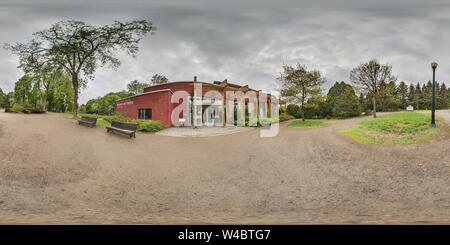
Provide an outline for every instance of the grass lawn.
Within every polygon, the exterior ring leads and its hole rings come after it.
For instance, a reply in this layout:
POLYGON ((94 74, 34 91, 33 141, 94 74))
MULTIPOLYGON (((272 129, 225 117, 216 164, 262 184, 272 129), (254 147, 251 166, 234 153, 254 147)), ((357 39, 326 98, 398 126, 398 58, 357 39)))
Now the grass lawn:
POLYGON ((99 126, 111 126, 111 123, 107 121, 102 119, 98 119, 96 122, 96 125, 99 126))
MULTIPOLYGON (((77 116, 86 116, 99 118, 106 117, 106 115, 89 114, 87 113, 77 113, 77 116)), ((73 113, 69 111, 67 111, 63 113, 68 114, 72 115, 73 113)))
POLYGON ((298 120, 292 121, 292 122, 288 124, 287 128, 314 128, 326 126, 327 124, 320 120, 307 120, 303 121, 300 119, 298 120))
MULTIPOLYGON (((376 144, 409 144, 416 143, 428 140, 434 136, 439 134, 439 128, 430 128, 430 115, 422 113, 410 112, 402 112, 400 113, 396 113, 379 116, 380 117, 365 120, 358 123, 347 130, 339 131, 342 135, 349 137, 361 143, 376 144)), ((441 119, 437 118, 437 123, 442 123, 441 119)))

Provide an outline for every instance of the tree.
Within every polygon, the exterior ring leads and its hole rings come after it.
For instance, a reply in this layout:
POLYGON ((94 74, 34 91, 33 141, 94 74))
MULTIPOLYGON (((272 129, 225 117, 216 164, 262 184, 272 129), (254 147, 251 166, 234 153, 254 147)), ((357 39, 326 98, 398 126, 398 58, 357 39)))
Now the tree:
POLYGON ((327 111, 326 102, 327 96, 321 93, 308 98, 308 99, 304 106, 305 116, 305 118, 322 118, 327 116, 327 111))
POLYGON ((417 109, 421 109, 423 96, 422 90, 420 84, 421 83, 417 83, 415 90, 415 104, 416 102, 415 107, 417 109))
POLYGON ((440 83, 436 81, 435 88, 435 108, 438 109, 442 109, 443 107, 443 100, 442 95, 440 91, 441 87, 440 83))
POLYGON ((102 97, 97 97, 96 99, 92 99, 87 102, 84 108, 85 112, 90 114, 94 114, 109 115, 116 113, 115 112, 116 101, 133 95, 132 93, 125 91, 121 91, 117 92, 111 92, 102 97))
POLYGON ((448 101, 448 93, 445 83, 442 83, 440 90, 440 94, 442 99, 442 109, 448 109, 449 104, 448 101))
POLYGON ((333 109, 333 116, 339 118, 344 118, 357 116, 361 114, 361 106, 353 88, 349 87, 347 87, 342 95, 336 98, 335 105, 333 109))
POLYGON ((400 106, 402 109, 406 109, 408 102, 409 95, 408 92, 408 87, 404 81, 401 81, 397 89, 397 91, 400 97, 400 106))
POLYGON ((3 91, 0 87, 0 107, 5 107, 5 103, 6 93, 5 95, 3 91))
POLYGON ((14 103, 17 104, 21 104, 22 106, 26 106, 30 104, 32 101, 31 102, 32 84, 32 78, 26 75, 24 75, 15 83, 14 92, 14 103))
MULTIPOLYGON (((33 91, 35 92, 35 96, 39 96, 39 102, 45 112, 46 106, 49 88, 50 88, 50 83, 55 80, 50 78, 56 75, 56 73, 60 73, 61 71, 60 67, 52 62, 44 53, 38 52, 39 48, 39 43, 34 40, 27 44, 17 44, 14 46, 5 45, 7 49, 11 49, 13 52, 19 56, 19 64, 18 68, 21 68, 25 73, 33 78, 33 91), (44 89, 44 95, 41 90, 42 85, 44 89)), ((37 108, 37 97, 35 99, 34 107, 37 108)))
POLYGON ((151 79, 151 83, 152 85, 156 85, 168 83, 168 81, 167 77, 166 77, 162 75, 156 74, 154 75, 153 75, 151 79))
POLYGON ((367 92, 372 97, 373 109, 373 114, 376 118, 376 102, 378 95, 381 83, 387 83, 392 81, 396 82, 396 77, 392 75, 392 66, 380 64, 377 60, 373 59, 366 63, 362 63, 357 67, 353 69, 350 73, 350 79, 357 89, 367 92))
POLYGON ((422 86, 422 108, 420 109, 431 109, 432 99, 432 83, 433 82, 429 81, 427 83, 422 86))
MULTIPOLYGON (((409 85, 408 96, 408 105, 413 105, 417 104, 415 102, 415 88, 413 84, 412 83, 409 85)), ((416 109, 418 109, 417 107, 416 109)))
POLYGON ((133 80, 128 84, 127 85, 128 92, 133 93, 131 94, 135 95, 143 93, 144 89, 144 88, 149 86, 150 85, 146 83, 142 83, 137 80, 133 80))
POLYGON ((327 102, 328 106, 331 110, 331 116, 339 118, 344 118, 354 116, 358 116, 362 110, 360 102, 360 98, 357 97, 353 88, 348 84, 342 81, 341 83, 337 82, 330 89, 327 95, 327 102))
POLYGON ((95 103, 95 99, 91 99, 87 101, 86 106, 86 113, 91 114, 97 113, 98 112, 94 111, 93 104, 95 103))
POLYGON ((51 82, 48 94, 48 109, 52 111, 64 112, 73 110, 73 99, 74 91, 70 75, 63 73, 59 75, 61 75, 54 78, 55 80, 51 82))
POLYGON ((41 88, 40 84, 42 84, 44 91, 44 96, 41 96, 40 97, 42 104, 42 110, 45 111, 47 110, 48 95, 51 87, 52 87, 54 83, 57 83, 67 78, 67 74, 61 68, 50 66, 45 66, 41 71, 36 77, 37 83, 37 87, 40 94, 41 95, 40 86, 41 88))
POLYGON ((294 116, 296 118, 300 118, 301 116, 301 110, 300 106, 299 106, 295 104, 289 104, 287 107, 286 112, 290 115, 294 116))
POLYGON ((397 90, 395 83, 395 82, 392 81, 388 83, 382 82, 380 85, 379 94, 378 92, 377 109, 378 107, 380 111, 393 111, 397 110, 400 106, 401 102, 401 97, 397 90))
POLYGON ((73 110, 74 116, 77 116, 79 88, 86 86, 87 80, 93 79, 97 68, 107 65, 113 68, 117 68, 120 64, 119 59, 115 56, 116 50, 123 50, 128 54, 134 57, 138 51, 138 43, 147 33, 154 33, 155 29, 151 22, 144 20, 138 20, 124 23, 116 21, 111 25, 97 27, 81 21, 70 20, 55 23, 50 28, 34 33, 33 38, 28 44, 24 44, 18 43, 12 46, 7 45, 14 53, 27 52, 45 57, 46 61, 56 64, 62 67, 70 74, 74 91, 73 102, 74 108, 73 110))
POLYGON ((278 79, 282 83, 281 87, 280 94, 290 102, 292 102, 296 104, 300 104, 301 108, 302 121, 305 121, 304 105, 308 97, 319 94, 321 92, 320 87, 326 80, 322 77, 320 71, 316 70, 308 71, 305 65, 297 64, 296 68, 290 65, 283 65, 283 71, 278 79))
POLYGON ((14 94, 13 96, 13 92, 11 92, 9 93, 4 96, 3 105, 4 108, 10 108, 11 106, 11 99, 12 101, 14 94))

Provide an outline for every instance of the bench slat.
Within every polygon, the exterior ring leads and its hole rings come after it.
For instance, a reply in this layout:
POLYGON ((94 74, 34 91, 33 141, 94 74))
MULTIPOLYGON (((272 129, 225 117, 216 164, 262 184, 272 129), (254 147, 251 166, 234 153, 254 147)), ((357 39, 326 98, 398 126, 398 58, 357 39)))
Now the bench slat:
POLYGON ((96 125, 97 118, 93 117, 83 116, 82 115, 81 120, 78 121, 80 126, 81 124, 86 125, 87 125, 91 127, 95 127, 96 125))
POLYGON ((112 121, 111 124, 111 126, 107 126, 107 132, 117 132, 129 135, 131 139, 131 137, 135 137, 135 133, 137 129, 138 125, 139 124, 133 123, 129 123, 116 121, 112 121))

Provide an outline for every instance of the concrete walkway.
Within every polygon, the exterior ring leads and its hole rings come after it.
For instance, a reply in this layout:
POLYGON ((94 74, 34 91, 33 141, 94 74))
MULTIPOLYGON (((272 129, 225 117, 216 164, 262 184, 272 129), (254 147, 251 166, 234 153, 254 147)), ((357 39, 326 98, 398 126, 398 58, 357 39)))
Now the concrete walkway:
POLYGON ((166 136, 181 137, 204 137, 215 136, 226 135, 254 130, 257 128, 253 127, 223 127, 219 126, 211 127, 203 126, 195 128, 191 127, 171 127, 156 133, 158 135, 166 136))

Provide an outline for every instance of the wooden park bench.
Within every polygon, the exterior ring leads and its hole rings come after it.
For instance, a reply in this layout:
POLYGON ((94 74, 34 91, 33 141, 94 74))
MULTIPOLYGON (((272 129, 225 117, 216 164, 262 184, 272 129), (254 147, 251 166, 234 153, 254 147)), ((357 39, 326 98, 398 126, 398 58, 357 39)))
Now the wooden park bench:
POLYGON ((135 133, 137 129, 138 125, 137 123, 129 123, 116 121, 112 121, 111 124, 111 126, 107 126, 107 132, 116 132, 124 134, 129 135, 130 139, 132 137, 136 138, 135 133))
POLYGON ((96 125, 97 118, 94 117, 82 116, 82 118, 78 121, 79 125, 84 125, 92 127, 95 127, 96 125))

